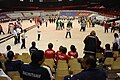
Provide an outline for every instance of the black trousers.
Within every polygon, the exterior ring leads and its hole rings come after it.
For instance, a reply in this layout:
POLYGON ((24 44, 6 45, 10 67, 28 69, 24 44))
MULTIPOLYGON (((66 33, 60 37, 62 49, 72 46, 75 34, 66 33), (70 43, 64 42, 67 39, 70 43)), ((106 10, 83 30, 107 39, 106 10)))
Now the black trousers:
POLYGON ((26 48, 25 45, 25 39, 22 39, 22 42, 21 49, 24 48, 25 49, 26 48))
POLYGON ((14 40, 15 38, 14 42, 15 46, 17 43, 17 38, 18 40, 17 36, 14 36, 14 40))
POLYGON ((1 30, 0 33, 1 35, 1 31, 4 35, 5 34, 3 30, 1 30))
POLYGON ((66 33, 66 39, 69 33, 69 35, 70 39, 71 37, 71 33, 69 32, 66 33))
POLYGON ((17 34, 18 36, 17 42, 20 43, 20 34, 17 34))
POLYGON ((38 34, 38 42, 40 39, 40 34, 38 34))
POLYGON ((85 31, 85 27, 81 27, 80 32, 81 30, 85 31))
POLYGON ((111 29, 111 33, 112 31, 114 34, 115 30, 115 27, 112 27, 111 29))
POLYGON ((108 34, 108 28, 105 28, 105 34, 107 32, 108 34))

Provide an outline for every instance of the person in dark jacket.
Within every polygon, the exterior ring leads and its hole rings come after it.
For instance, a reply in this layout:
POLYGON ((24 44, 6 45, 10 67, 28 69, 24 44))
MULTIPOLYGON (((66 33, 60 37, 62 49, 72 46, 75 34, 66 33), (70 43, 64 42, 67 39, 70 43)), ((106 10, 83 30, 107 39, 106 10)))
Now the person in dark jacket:
POLYGON ((31 59, 32 62, 28 64, 24 64, 21 66, 20 73, 20 77, 24 80, 51 80, 51 78, 49 72, 47 68, 43 67, 43 63, 45 59, 44 52, 45 51, 39 50, 36 51, 35 50, 33 54, 32 52, 31 59))
POLYGON ((38 50, 36 47, 36 43, 34 41, 31 43, 32 45, 29 49, 30 54, 31 56, 33 52, 38 50))
POLYGON ((23 65, 23 61, 19 60, 15 60, 14 57, 14 52, 13 51, 9 51, 7 54, 7 56, 8 60, 4 63, 5 65, 6 72, 11 71, 20 71, 20 67, 23 65))
POLYGON ((84 40, 85 48, 84 46, 84 51, 85 55, 89 55, 87 54, 91 55, 91 54, 95 56, 96 54, 96 52, 100 44, 100 41, 96 35, 96 32, 95 31, 91 31, 90 35, 87 36, 84 40))
POLYGON ((106 80, 107 76, 106 77, 106 72, 98 69, 96 69, 96 60, 94 56, 90 55, 89 56, 87 55, 88 56, 85 55, 82 60, 82 64, 81 64, 84 70, 81 72, 77 74, 73 75, 74 76, 70 79, 73 80, 106 80))

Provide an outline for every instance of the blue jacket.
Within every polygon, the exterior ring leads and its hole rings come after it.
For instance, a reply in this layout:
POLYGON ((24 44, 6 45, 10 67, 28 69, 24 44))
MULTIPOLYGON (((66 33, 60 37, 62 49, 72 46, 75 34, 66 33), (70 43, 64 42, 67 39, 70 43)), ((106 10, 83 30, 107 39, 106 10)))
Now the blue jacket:
POLYGON ((107 77, 105 72, 98 69, 86 69, 88 70, 83 70, 83 71, 77 74, 73 75, 72 79, 70 80, 106 80, 106 76, 107 77))
POLYGON ((40 65, 36 65, 32 63, 28 64, 26 64, 22 65, 20 72, 20 76, 24 79, 22 80, 51 80, 50 75, 47 69, 43 67, 40 67, 40 65))

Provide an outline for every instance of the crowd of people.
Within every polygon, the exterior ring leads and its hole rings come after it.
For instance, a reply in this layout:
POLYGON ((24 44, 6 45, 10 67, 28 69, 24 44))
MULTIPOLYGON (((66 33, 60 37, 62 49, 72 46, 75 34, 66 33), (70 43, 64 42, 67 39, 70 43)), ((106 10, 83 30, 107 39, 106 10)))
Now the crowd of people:
MULTIPOLYGON (((46 51, 40 50, 36 47, 36 43, 34 41, 30 44, 33 45, 29 48, 29 52, 31 56, 31 62, 27 64, 24 64, 24 62, 20 60, 16 60, 14 51, 11 50, 11 46, 9 44, 6 48, 7 51, 6 52, 2 54, 0 54, 5 56, 6 60, 4 63, 5 67, 5 71, 4 73, 1 69, 3 75, 9 79, 7 80, 12 80, 5 74, 10 71, 18 71, 20 73, 20 77, 24 79, 22 80, 54 80, 55 78, 55 76, 53 76, 51 69, 44 63, 45 59, 53 59, 56 66, 57 66, 59 60, 67 60, 72 59, 74 58, 79 59, 78 56, 79 53, 78 53, 76 48, 75 45, 71 45, 70 47, 70 51, 67 51, 67 48, 61 45, 58 51, 55 51, 53 48, 53 44, 51 43, 48 44, 48 49, 44 50, 46 51)), ((100 53, 104 55, 104 58, 100 60, 103 64, 105 60, 108 57, 113 57, 113 52, 114 50, 119 51, 119 37, 117 33, 114 34, 115 39, 111 48, 109 43, 108 42, 105 46, 105 49, 104 49, 100 46, 101 44, 101 42, 97 36, 95 31, 91 31, 90 34, 91 35, 86 36, 86 37, 83 42, 84 42, 85 46, 84 48, 84 52, 83 53, 85 54, 80 63, 82 67, 84 70, 81 72, 72 76, 71 79, 72 80, 86 80, 84 79, 91 80, 105 80, 107 79, 107 75, 105 71, 97 69, 96 68, 96 61, 97 61, 96 57, 96 53, 100 52, 100 53), (114 45, 117 44, 117 46, 114 45), (94 73, 91 73, 92 72, 94 73)), ((2 67, 1 68, 2 70, 2 67)))
MULTIPOLYGON (((11 46, 9 45, 5 48, 7 49, 5 53, 2 54, 0 54, 5 56, 6 60, 4 63, 5 67, 5 71, 4 72, 2 68, 2 64, 0 61, 0 71, 3 76, 8 78, 8 80, 11 80, 9 76, 7 76, 7 72, 10 71, 17 71, 20 73, 20 77, 24 80, 50 80, 55 79, 55 75, 54 77, 51 70, 46 64, 44 64, 45 59, 53 59, 56 66, 59 60, 68 60, 74 58, 78 58, 79 51, 78 53, 75 45, 71 45, 70 47, 70 51, 67 50, 67 47, 61 45, 58 51, 55 51, 53 48, 53 44, 51 43, 48 44, 48 49, 44 50, 39 50, 36 46, 36 44, 34 40, 31 44, 32 46, 29 48, 29 52, 31 56, 31 62, 27 64, 24 64, 24 62, 20 60, 16 60, 14 51, 11 50, 11 46)), ((120 39, 118 34, 116 33, 114 33, 114 36, 115 40, 113 41, 113 45, 111 45, 108 43, 106 43, 105 48, 105 49, 101 47, 102 40, 101 42, 96 33, 95 31, 91 31, 89 35, 87 35, 83 41, 85 45, 84 47, 84 51, 83 53, 85 54, 80 64, 81 64, 84 70, 81 72, 72 76, 71 79, 72 80, 106 80, 107 76, 107 75, 105 72, 98 69, 96 69, 96 61, 97 61, 96 57, 96 53, 100 53, 104 55, 104 58, 100 59, 99 61, 103 63, 107 57, 113 57, 113 51, 119 51, 120 53, 120 42, 119 44, 120 39)), ((13 34, 15 39, 14 45, 15 44, 20 43, 20 33, 21 35, 22 42, 21 49, 26 48, 25 43, 26 34, 25 36, 26 30, 21 30, 21 24, 18 22, 16 25, 16 26, 11 23, 9 25, 8 33, 13 34)), ((78 20, 81 26, 80 32, 81 30, 85 31, 86 29, 86 27, 90 27, 92 24, 92 27, 96 27, 95 26, 96 19, 91 20, 85 19, 78 20)), ((71 39, 71 34, 70 30, 73 28, 72 23, 73 22, 68 21, 66 28, 67 32, 66 33, 65 39, 66 37, 67 39, 68 33, 71 39)), ((64 23, 56 21, 56 30, 63 29, 64 29, 64 23)), ((105 22, 104 25, 105 29, 105 33, 108 32, 109 25, 107 24, 110 22, 105 22)), ((37 25, 38 29, 37 31, 38 35, 37 41, 38 40, 40 40, 40 32, 39 25, 37 25)), ((115 32, 115 27, 113 27, 117 25, 113 21, 111 31, 112 32, 115 32)), ((1 31, 4 35, 4 33, 1 27, 1 31)))

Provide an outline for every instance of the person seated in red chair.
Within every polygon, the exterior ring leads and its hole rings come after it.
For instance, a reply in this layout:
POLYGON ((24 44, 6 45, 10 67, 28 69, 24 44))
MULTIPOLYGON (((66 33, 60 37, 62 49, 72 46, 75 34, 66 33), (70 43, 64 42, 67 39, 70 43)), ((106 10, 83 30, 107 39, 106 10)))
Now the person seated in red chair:
POLYGON ((78 52, 76 50, 75 46, 73 45, 70 46, 71 51, 68 52, 68 55, 73 57, 76 58, 78 57, 78 52))
POLYGON ((55 56, 55 51, 51 48, 53 48, 53 44, 51 43, 48 44, 48 48, 49 49, 45 50, 45 58, 49 59, 53 58, 54 60, 55 56))

